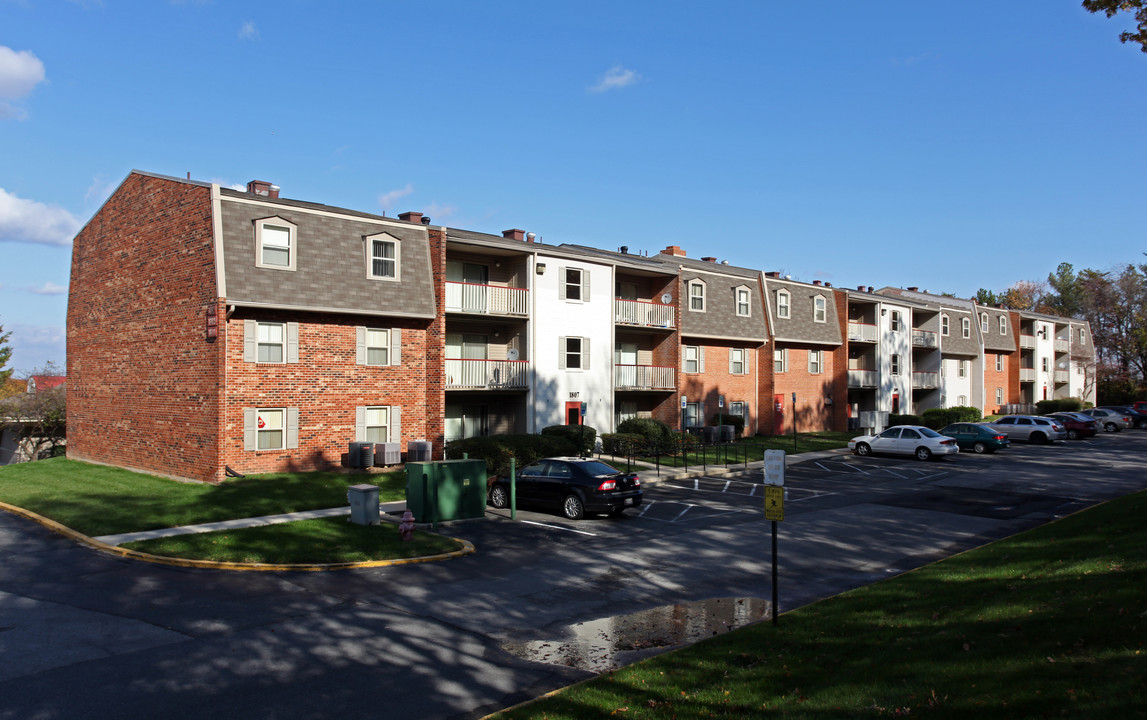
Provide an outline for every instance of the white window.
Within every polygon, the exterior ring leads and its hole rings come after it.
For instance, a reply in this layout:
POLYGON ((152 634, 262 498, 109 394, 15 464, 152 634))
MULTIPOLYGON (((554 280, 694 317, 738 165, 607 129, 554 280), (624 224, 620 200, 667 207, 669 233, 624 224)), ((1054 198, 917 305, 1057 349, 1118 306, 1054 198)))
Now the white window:
POLYGON ((971 320, 968 318, 961 318, 961 330, 963 338, 970 338, 971 334, 971 320))
POLYGON ((825 297, 818 295, 814 297, 814 321, 820 323, 826 322, 827 314, 827 305, 825 297))
POLYGON ((284 418, 285 411, 281 408, 275 409, 258 409, 257 432, 258 442, 257 446, 258 450, 279 449, 284 448, 284 431, 285 427, 284 418))
POLYGON ((705 284, 699 280, 694 280, 689 282, 688 286, 689 304, 689 310, 701 312, 705 311, 705 284))
POLYGON ((736 375, 746 374, 748 372, 746 360, 746 351, 742 348, 730 348, 729 355, 729 373, 736 375))
POLYGON ((958 373, 958 377, 962 378, 967 377, 967 367, 968 361, 964 360, 959 360, 957 364, 958 373))
POLYGON ((987 313, 981 313, 980 318, 981 332, 985 334, 989 332, 989 318, 987 313))
MULTIPOLYGON (((401 364, 401 351, 402 337, 400 328, 369 328, 359 325, 356 329, 356 364, 374 366, 393 366, 401 364)), ((449 336, 448 335, 447 352, 449 358, 449 336)))
POLYGON ((996 354, 995 359, 995 367, 996 371, 1003 371, 1003 353, 999 354, 996 354))
POLYGON ((784 290, 777 290, 777 312, 778 318, 791 318, 791 297, 789 292, 784 290))
POLYGON ((1007 335, 1007 317, 1001 314, 998 318, 998 327, 1000 335, 1007 335))
POLYGON ((1041 359, 1041 368, 1044 373, 1048 372, 1049 368, 1049 360, 1046 356, 1041 359))
POLYGON ((559 342, 559 369, 589 369, 589 338, 579 337, 560 337, 559 342))
POLYGON ((1003 405, 1003 389, 998 387, 995 390, 995 401, 997 405, 1003 405))
POLYGON ((1079 339, 1079 344, 1086 344, 1086 332, 1084 328, 1080 328, 1078 333, 1079 339))
POLYGON ((295 322, 279 323, 252 320, 244 320, 243 357, 245 362, 272 363, 298 363, 299 335, 299 324, 295 322))
POLYGON ((735 416, 741 417, 746 425, 748 424, 747 409, 747 403, 742 401, 732 401, 729 406, 729 414, 735 416))
POLYGON ((296 226, 278 217, 255 220, 256 267, 292 270, 296 269, 297 243, 297 233, 296 226))
POLYGON ((243 408, 244 451, 296 449, 298 444, 299 409, 294 407, 280 408, 243 408))
POLYGON ((577 268, 565 268, 562 280, 562 295, 563 299, 575 301, 582 301, 588 293, 583 293, 583 278, 584 270, 577 268))
POLYGON ((965 395, 958 395, 957 398, 957 406, 963 407, 967 405, 967 399, 965 395))
POLYGON ((890 358, 891 362, 891 375, 900 375, 900 354, 891 354, 890 358))
POLYGON ((269 323, 259 322, 257 326, 257 362, 264 363, 283 363, 285 359, 285 326, 281 323, 269 323))
POLYGON ((941 335, 946 337, 949 336, 949 317, 945 314, 941 314, 941 335))
POLYGON ((697 373, 704 372, 704 348, 697 346, 686 346, 684 349, 684 373, 697 373))
POLYGON ((751 294, 748 288, 736 288, 735 293, 736 315, 743 317, 749 317, 751 314, 751 294))
POLYGON ((787 348, 774 348, 774 372, 779 373, 787 372, 788 360, 788 353, 787 348))
POLYGON ((702 425, 701 407, 701 403, 687 403, 685 410, 685 423, 686 427, 698 427, 702 425))
POLYGON ((364 434, 363 441, 378 443, 389 442, 389 407, 366 407, 364 421, 364 434))
POLYGON ((389 357, 390 335, 389 330, 375 329, 368 328, 365 332, 366 365, 378 365, 382 366, 389 365, 389 357))
POLYGON ((819 350, 810 350, 808 353, 808 370, 810 374, 820 374, 823 370, 823 351, 819 350))
POLYGON ((369 277, 377 279, 394 280, 398 279, 398 250, 399 244, 397 239, 387 234, 367 237, 368 259, 368 271, 369 277))
POLYGON ((901 316, 899 311, 893 310, 891 314, 890 328, 892 332, 900 332, 901 328, 901 316))

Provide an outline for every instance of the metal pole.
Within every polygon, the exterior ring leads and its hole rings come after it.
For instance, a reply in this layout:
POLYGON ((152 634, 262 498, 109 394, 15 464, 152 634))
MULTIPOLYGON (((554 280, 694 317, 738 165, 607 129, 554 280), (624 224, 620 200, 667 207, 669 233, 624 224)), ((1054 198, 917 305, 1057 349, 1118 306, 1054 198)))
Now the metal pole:
POLYGON ((516 459, 511 456, 510 463, 510 494, 511 520, 516 520, 516 459))
POLYGON ((777 530, 777 521, 772 521, 772 625, 778 626, 778 573, 777 530))

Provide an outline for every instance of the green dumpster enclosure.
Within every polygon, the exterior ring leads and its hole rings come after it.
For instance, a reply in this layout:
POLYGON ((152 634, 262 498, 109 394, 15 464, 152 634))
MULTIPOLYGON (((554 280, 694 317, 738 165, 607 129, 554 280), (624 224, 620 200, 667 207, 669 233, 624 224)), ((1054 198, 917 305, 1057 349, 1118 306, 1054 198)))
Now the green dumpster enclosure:
POLYGON ((484 517, 487 495, 486 479, 487 475, 485 460, 476 459, 407 463, 406 504, 418 523, 423 523, 484 517))

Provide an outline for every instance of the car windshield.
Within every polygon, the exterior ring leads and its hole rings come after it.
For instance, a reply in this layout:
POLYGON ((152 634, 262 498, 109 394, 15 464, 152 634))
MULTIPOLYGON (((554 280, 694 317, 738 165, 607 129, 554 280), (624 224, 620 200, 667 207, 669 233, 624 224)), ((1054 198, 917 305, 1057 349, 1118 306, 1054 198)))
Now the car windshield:
POLYGON ((589 462, 579 463, 580 467, 592 476, 600 476, 617 474, 619 471, 605 463, 598 461, 587 461, 589 462))
POLYGON ((926 437, 932 438, 941 437, 940 434, 928 428, 921 427, 917 429, 919 433, 926 437))

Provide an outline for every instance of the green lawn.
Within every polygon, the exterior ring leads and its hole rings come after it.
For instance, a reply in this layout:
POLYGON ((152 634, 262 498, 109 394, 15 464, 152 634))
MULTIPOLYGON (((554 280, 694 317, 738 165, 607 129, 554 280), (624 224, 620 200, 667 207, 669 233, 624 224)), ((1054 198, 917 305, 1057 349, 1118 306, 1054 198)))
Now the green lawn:
POLYGON ((1147 530, 1142 518, 1147 514, 1147 493, 1140 493, 874 585, 858 589, 781 616, 779 628, 765 622, 621 669, 498 716, 504 718, 739 718, 778 717, 813 720, 863 717, 990 718, 1093 718, 1103 720, 1147 717, 1147 530))
MULTIPOLYGON (((720 446, 705 446, 703 455, 701 446, 689 451, 685 459, 680 456, 664 455, 660 456, 660 465, 674 467, 710 465, 730 465, 763 460, 765 449, 783 449, 789 454, 794 454, 842 448, 847 447, 847 441, 859 434, 855 432, 817 432, 815 433, 798 433, 795 443, 792 436, 757 436, 740 439, 732 447, 720 446)), ((653 466, 658 460, 652 456, 646 457, 642 456, 634 459, 646 465, 653 466)))
POLYGON ((422 557, 455 551, 462 548, 461 542, 440 535, 416 530, 412 541, 400 541, 397 525, 388 523, 372 526, 362 526, 348 522, 347 517, 334 517, 227 531, 204 533, 128 543, 121 547, 162 556, 230 562, 291 563, 331 563, 360 562, 383 559, 422 557))
POLYGON ((279 473, 231 479, 217 485, 181 482, 111 467, 56 458, 0 467, 0 501, 23 507, 90 536, 137 531, 348 505, 346 495, 348 486, 366 482, 379 486, 381 502, 405 499, 405 475, 402 470, 381 474, 331 472, 279 473))

